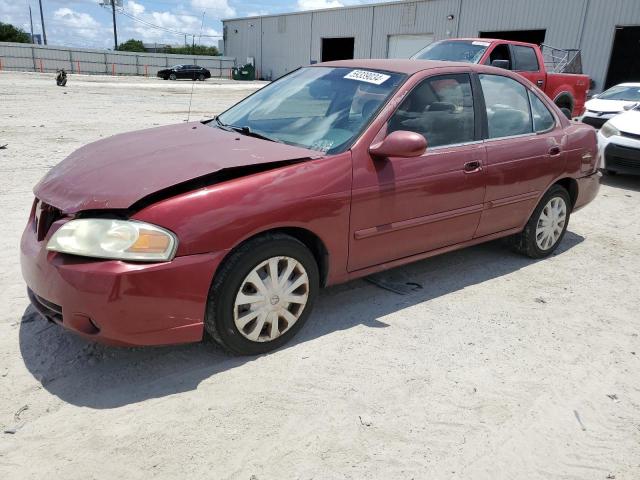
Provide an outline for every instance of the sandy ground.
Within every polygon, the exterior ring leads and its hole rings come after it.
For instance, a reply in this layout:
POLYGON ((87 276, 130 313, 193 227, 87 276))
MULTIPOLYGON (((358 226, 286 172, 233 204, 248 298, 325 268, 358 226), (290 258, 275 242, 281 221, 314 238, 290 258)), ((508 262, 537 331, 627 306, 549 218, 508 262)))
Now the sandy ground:
MULTIPOLYGON (((56 88, 52 75, 0 73, 0 145, 9 144, 0 154, 1 247, 0 296, 0 479, 210 478, 215 479, 639 479, 640 468, 640 178, 608 177, 596 202, 574 216, 563 244, 554 257, 538 262, 514 255, 497 242, 441 256, 388 273, 388 279, 416 282, 423 287, 403 297, 361 280, 325 290, 304 330, 288 348, 257 358, 229 358, 207 344, 167 348, 115 349, 89 344, 39 319, 29 306, 19 268, 18 243, 32 200, 31 186, 52 166, 82 144, 119 132, 185 120, 192 83, 125 78, 71 76, 67 89, 56 88)), ((191 118, 208 117, 252 91, 258 85, 213 81, 196 84, 191 118)))

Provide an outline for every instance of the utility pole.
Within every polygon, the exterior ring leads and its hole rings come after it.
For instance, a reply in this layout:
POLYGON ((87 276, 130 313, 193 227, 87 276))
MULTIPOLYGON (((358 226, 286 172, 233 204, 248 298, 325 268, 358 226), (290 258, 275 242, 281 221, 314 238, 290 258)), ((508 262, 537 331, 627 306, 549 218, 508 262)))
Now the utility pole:
POLYGON ((193 35, 192 38, 192 55, 195 55, 195 35, 193 35))
POLYGON ((116 22, 116 15, 115 4, 116 0, 111 0, 112 10, 113 21, 114 41, 114 46, 115 44, 114 50, 118 49, 117 31, 116 22))
POLYGON ((42 0, 39 0, 39 6, 41 19, 42 29, 43 41, 44 45, 47 45, 47 39, 46 35, 44 18, 43 13, 42 0))
POLYGON ((32 10, 30 4, 29 6, 30 24, 31 41, 32 45, 34 42, 33 25, 32 14, 32 10))

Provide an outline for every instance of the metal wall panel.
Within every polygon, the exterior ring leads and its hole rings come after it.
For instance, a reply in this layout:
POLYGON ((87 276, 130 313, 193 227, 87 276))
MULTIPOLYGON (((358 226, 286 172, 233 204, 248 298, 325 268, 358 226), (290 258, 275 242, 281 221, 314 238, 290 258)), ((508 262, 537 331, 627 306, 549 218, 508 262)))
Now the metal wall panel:
MULTIPOLYGON (((640 26, 640 0, 588 0, 587 11, 581 45, 584 71, 589 74, 595 82, 595 91, 601 91, 605 83, 614 39, 616 26, 640 26)), ((640 45, 635 52, 640 56, 640 45)))
POLYGON ((354 37, 354 58, 371 58, 371 43, 373 16, 374 7, 362 7, 354 9, 329 10, 312 14, 311 38, 311 60, 321 61, 321 54, 322 38, 341 37, 354 37))
POLYGON ((457 36, 464 37, 475 37, 482 31, 546 29, 545 43, 562 48, 577 48, 579 43, 585 0, 462 0, 462 5, 457 36))
POLYGON ((386 58, 388 51, 388 36, 398 34, 434 34, 436 41, 455 35, 456 20, 447 20, 448 15, 453 15, 457 19, 458 11, 458 0, 437 0, 433 1, 420 2, 404 5, 395 4, 375 6, 374 23, 372 43, 372 58, 386 58), (412 10, 409 5, 415 5, 415 16, 412 22, 412 10))
POLYGON ((261 62, 255 66, 262 77, 269 79, 275 79, 299 67, 310 63, 311 41, 311 24, 312 16, 309 12, 283 17, 266 17, 262 19, 262 29, 263 37, 261 62), (279 18, 287 18, 283 23, 279 18))
POLYGON ((225 55, 235 57, 238 65, 244 65, 247 61, 247 57, 253 57, 256 67, 260 66, 261 56, 261 27, 261 19, 248 19, 236 21, 225 22, 227 42, 225 55))

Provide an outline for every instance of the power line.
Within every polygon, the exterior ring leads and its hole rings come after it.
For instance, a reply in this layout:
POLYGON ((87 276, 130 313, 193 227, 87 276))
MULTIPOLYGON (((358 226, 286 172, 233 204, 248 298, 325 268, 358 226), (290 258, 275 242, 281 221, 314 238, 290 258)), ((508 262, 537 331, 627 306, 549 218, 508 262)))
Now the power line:
MULTIPOLYGON (((163 31, 170 34, 182 36, 186 35, 195 37, 197 35, 194 33, 175 30, 169 28, 154 24, 150 22, 135 16, 128 12, 123 7, 116 12, 136 22, 146 26, 152 28, 163 31)), ((197 36, 201 37, 214 38, 222 38, 222 35, 205 35, 201 33, 197 36)))

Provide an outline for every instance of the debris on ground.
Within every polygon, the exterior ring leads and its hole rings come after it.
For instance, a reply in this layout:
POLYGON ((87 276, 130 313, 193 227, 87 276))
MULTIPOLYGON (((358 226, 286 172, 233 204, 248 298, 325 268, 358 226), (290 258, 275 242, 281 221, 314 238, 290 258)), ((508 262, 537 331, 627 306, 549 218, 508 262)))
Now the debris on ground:
POLYGON ((583 431, 585 431, 587 430, 582 421, 577 410, 572 411, 574 412, 575 417, 580 425, 583 431))
POLYGON ((21 421, 20 420, 20 414, 29 409, 29 407, 28 405, 24 405, 14 413, 14 420, 17 422, 21 421))
POLYGON ((411 281, 408 276, 395 271, 389 272, 381 272, 365 277, 364 280, 378 287, 400 295, 407 295, 423 288, 421 284, 411 281))
POLYGON ((373 422, 372 421, 369 417, 360 415, 359 418, 361 425, 369 427, 372 426, 373 422))

